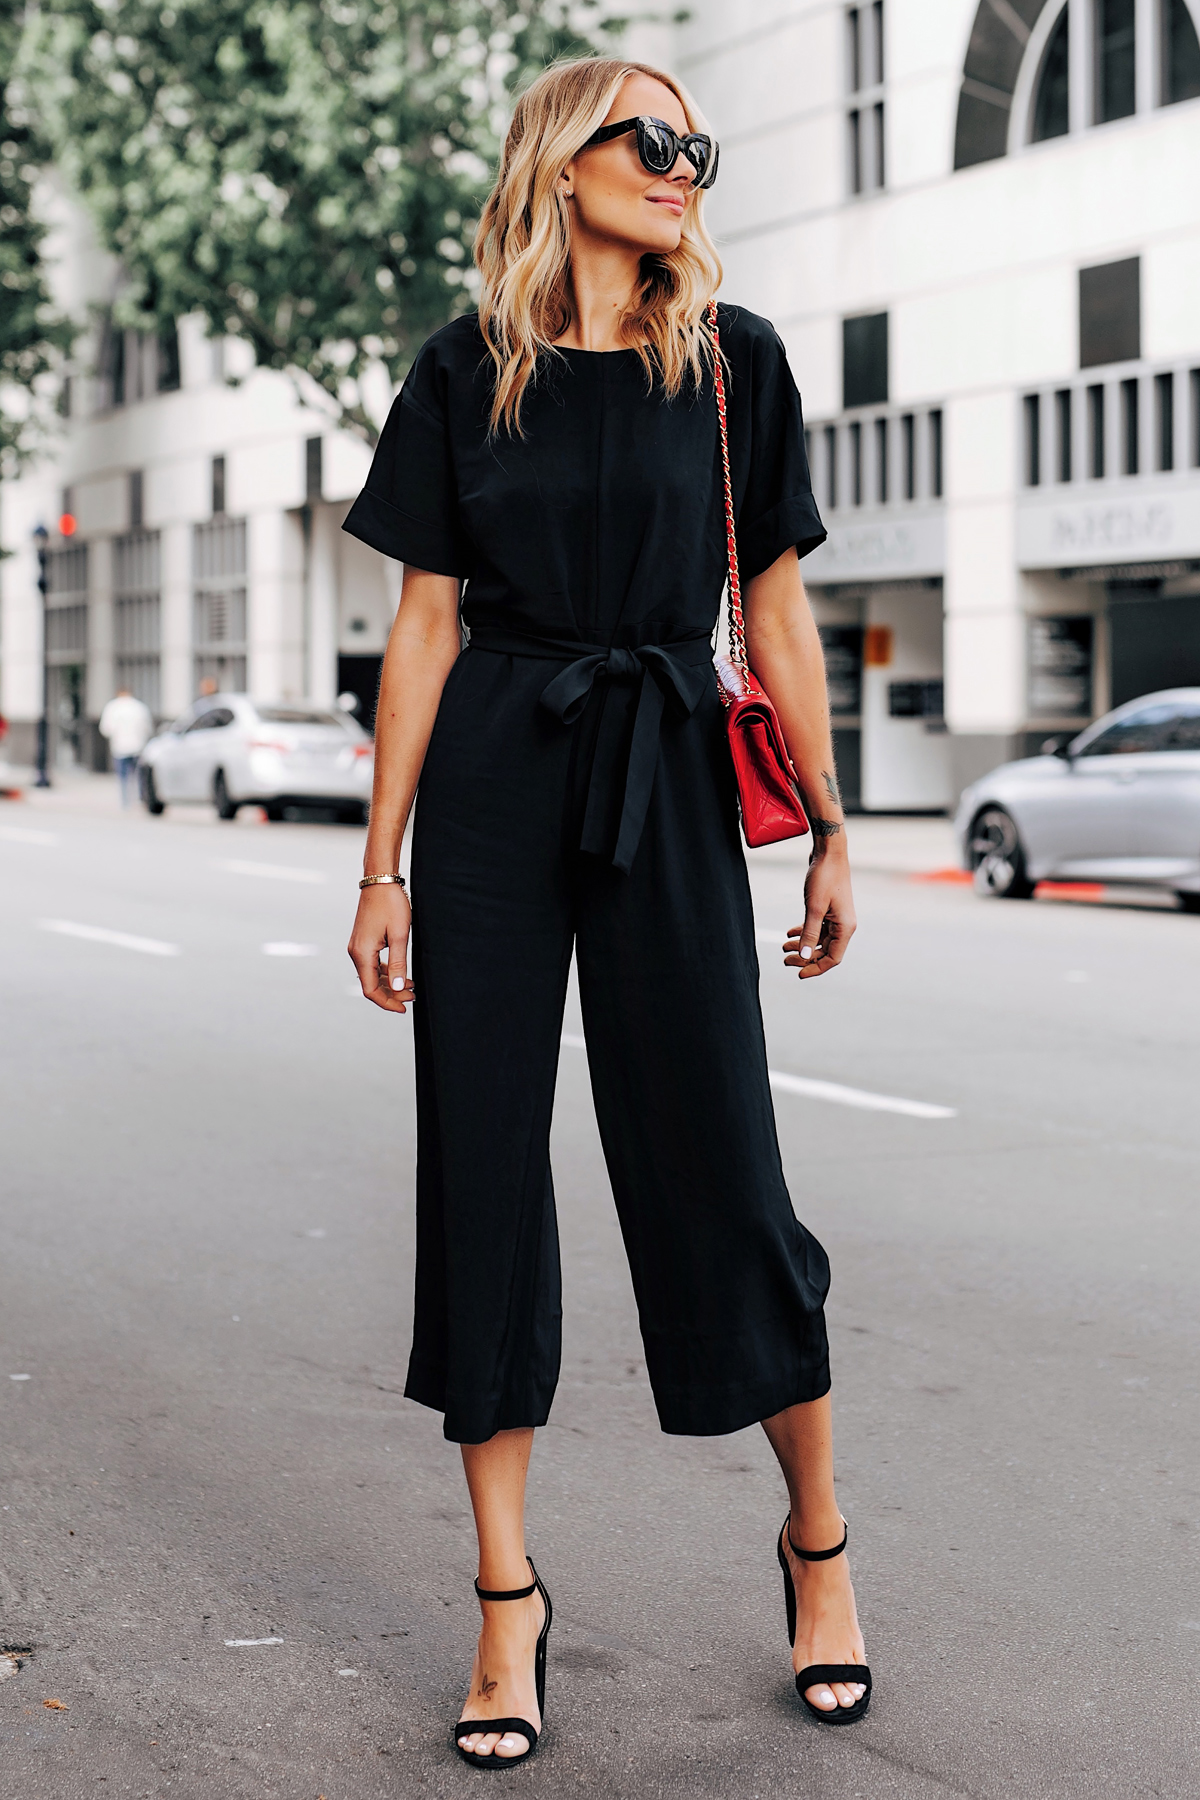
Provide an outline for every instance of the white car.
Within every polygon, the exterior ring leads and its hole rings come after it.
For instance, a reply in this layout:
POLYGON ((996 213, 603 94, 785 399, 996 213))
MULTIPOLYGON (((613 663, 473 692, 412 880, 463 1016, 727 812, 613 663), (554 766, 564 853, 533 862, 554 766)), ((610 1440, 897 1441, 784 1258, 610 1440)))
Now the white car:
POLYGON ((978 891, 1008 898, 1029 898, 1037 882, 1049 879, 1158 886, 1175 891, 1185 911, 1200 912, 1200 687, 1157 692, 1120 706, 1065 743, 1048 742, 1042 755, 999 767, 964 791, 955 820, 967 868, 973 870, 978 891))
POLYGON ((285 703, 256 702, 243 694, 215 694, 199 700, 144 747, 139 764, 140 792, 149 813, 158 814, 175 802, 210 802, 222 819, 232 819, 242 804, 263 805, 270 820, 282 819, 287 806, 334 808, 340 815, 364 820, 370 802, 373 768, 373 743, 358 723, 344 711, 304 701, 285 703))

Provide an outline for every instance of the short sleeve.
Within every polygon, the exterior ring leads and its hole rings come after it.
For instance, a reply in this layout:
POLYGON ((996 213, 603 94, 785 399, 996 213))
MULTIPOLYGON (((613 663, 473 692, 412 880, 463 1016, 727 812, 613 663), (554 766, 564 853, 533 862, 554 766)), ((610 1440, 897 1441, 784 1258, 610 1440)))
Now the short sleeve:
POLYGON ((818 547, 827 536, 812 493, 801 401, 782 342, 767 321, 739 311, 722 337, 731 365, 729 404, 731 451, 735 474, 735 497, 740 574, 748 581, 772 565, 791 545, 801 557, 818 547))
POLYGON ((344 521, 342 528, 391 558, 434 573, 465 578, 471 574, 473 558, 460 522, 452 444, 448 371, 439 365, 435 339, 424 345, 389 413, 365 485, 344 521))

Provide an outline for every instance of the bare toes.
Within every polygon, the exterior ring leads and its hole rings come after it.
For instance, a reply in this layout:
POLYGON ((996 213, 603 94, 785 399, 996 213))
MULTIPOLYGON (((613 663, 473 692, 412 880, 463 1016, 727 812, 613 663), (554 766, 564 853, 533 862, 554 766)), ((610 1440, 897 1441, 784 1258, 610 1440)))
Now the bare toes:
POLYGON ((823 1685, 806 1690, 806 1697, 814 1704, 823 1710, 830 1711, 835 1709, 837 1705, 837 1700, 829 1687, 823 1685))
POLYGON ((528 1741, 523 1735, 509 1733, 500 1739, 497 1749, 496 1754, 503 1757, 510 1757, 523 1754, 528 1748, 528 1741))
POLYGON ((500 1733, 486 1733, 479 1741, 475 1747, 477 1755, 485 1756, 491 1754, 500 1739, 500 1733))

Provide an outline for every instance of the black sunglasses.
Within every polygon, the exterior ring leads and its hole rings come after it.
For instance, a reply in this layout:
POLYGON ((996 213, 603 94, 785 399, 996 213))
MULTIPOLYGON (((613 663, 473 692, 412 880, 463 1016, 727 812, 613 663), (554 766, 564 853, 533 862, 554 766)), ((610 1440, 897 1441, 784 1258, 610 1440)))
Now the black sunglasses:
POLYGON ((662 120, 649 116, 640 116, 599 128, 587 141, 583 148, 595 146, 636 130, 638 156, 648 172, 661 176, 669 175, 681 152, 695 171, 693 186, 696 190, 711 188, 716 177, 720 149, 711 137, 700 132, 680 136, 662 120))

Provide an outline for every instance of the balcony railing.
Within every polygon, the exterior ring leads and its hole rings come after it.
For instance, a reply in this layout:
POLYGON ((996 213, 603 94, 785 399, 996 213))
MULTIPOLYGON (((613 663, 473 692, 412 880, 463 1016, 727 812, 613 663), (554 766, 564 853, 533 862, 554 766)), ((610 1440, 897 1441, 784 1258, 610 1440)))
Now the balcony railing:
POLYGON ((823 511, 838 514, 940 500, 944 485, 944 416, 941 407, 907 408, 863 408, 831 422, 811 424, 806 435, 814 492, 823 511))
POLYGON ((1182 362, 1161 367, 1141 363, 1083 372, 1068 382, 1028 391, 1022 397, 1021 444, 1023 488, 1033 489, 1176 473, 1183 476, 1200 468, 1200 368, 1182 362))

